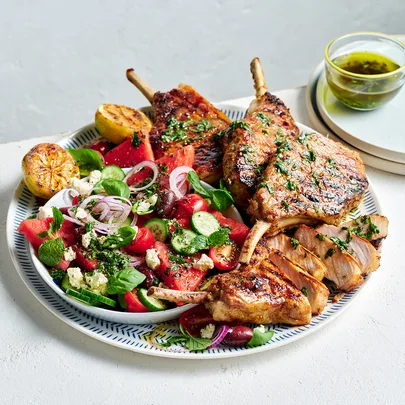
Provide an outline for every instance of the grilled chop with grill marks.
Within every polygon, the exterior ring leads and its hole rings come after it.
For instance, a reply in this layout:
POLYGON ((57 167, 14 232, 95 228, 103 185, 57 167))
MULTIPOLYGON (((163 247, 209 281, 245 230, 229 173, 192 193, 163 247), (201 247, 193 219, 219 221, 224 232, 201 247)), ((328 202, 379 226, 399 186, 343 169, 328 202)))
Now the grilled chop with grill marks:
POLYGON ((217 182, 222 176, 222 150, 220 142, 220 132, 228 128, 230 120, 225 114, 216 108, 190 86, 182 84, 168 92, 156 92, 136 75, 130 68, 127 72, 127 77, 148 99, 151 103, 155 121, 150 133, 150 140, 153 150, 156 159, 168 155, 189 144, 193 145, 195 150, 195 159, 193 167, 201 179, 211 184, 217 182))
POLYGON ((284 103, 279 99, 267 91, 259 59, 255 58, 251 63, 251 70, 255 80, 256 98, 251 104, 243 120, 233 122, 225 133, 223 141, 224 154, 223 161, 223 167, 225 183, 230 190, 238 207, 247 208, 248 200, 254 193, 259 179, 270 158, 275 152, 277 148, 274 142, 278 132, 293 137, 299 135, 299 130, 284 103))

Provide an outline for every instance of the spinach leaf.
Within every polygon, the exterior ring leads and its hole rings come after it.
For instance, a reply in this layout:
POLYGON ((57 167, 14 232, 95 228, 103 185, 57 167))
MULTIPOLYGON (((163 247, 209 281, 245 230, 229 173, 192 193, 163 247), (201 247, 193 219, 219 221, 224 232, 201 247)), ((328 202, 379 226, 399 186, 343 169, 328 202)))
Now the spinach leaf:
POLYGON ((263 327, 257 327, 253 329, 253 336, 249 342, 247 343, 247 347, 252 348, 260 346, 266 343, 273 337, 275 331, 271 330, 265 331, 263 327))
POLYGON ((107 294, 122 294, 130 291, 136 287, 140 284, 146 279, 145 275, 140 272, 134 268, 129 267, 125 269, 115 273, 110 278, 107 284, 107 294))
POLYGON ((43 242, 40 246, 38 251, 38 255, 41 261, 45 264, 51 267, 55 266, 59 264, 63 257, 64 251, 64 244, 61 238, 57 238, 55 239, 51 239, 43 242))
POLYGON ((130 194, 129 186, 124 182, 123 181, 110 178, 106 178, 108 179, 104 179, 97 183, 94 187, 97 188, 103 188, 107 195, 112 196, 118 196, 126 198, 129 198, 130 194))
POLYGON ((102 170, 103 166, 102 160, 97 152, 93 150, 89 149, 77 149, 67 148, 67 150, 71 155, 79 167, 81 176, 84 177, 89 175, 91 171, 96 170, 102 170))

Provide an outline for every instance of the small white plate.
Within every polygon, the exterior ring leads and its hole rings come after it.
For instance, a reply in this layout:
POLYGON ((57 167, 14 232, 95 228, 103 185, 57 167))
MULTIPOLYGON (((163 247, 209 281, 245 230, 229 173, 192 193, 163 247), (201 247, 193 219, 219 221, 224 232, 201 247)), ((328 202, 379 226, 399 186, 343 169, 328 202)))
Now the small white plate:
POLYGON ((340 142, 345 145, 345 146, 358 152, 366 165, 385 171, 396 174, 405 175, 405 164, 396 162, 376 156, 358 149, 352 145, 347 143, 333 132, 324 121, 319 111, 316 99, 317 87, 320 76, 324 71, 324 62, 321 62, 313 71, 308 81, 306 97, 306 103, 307 111, 314 129, 321 133, 330 137, 330 138, 340 142))

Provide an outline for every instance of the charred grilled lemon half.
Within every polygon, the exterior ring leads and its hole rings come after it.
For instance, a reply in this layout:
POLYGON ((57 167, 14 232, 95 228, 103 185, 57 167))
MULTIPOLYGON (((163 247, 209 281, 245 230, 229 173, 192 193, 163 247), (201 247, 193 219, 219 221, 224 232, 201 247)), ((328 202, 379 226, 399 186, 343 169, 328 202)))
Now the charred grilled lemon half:
POLYGON ((126 139, 134 134, 134 132, 143 131, 149 132, 152 127, 152 123, 148 117, 142 112, 128 107, 110 104, 103 104, 98 107, 95 116, 95 126, 101 136, 107 140, 115 144, 120 144, 126 139))
POLYGON ((23 178, 28 189, 37 197, 49 199, 58 192, 69 185, 72 177, 80 178, 79 168, 70 154, 59 145, 50 143, 43 143, 35 146, 24 156, 22 163, 23 178))

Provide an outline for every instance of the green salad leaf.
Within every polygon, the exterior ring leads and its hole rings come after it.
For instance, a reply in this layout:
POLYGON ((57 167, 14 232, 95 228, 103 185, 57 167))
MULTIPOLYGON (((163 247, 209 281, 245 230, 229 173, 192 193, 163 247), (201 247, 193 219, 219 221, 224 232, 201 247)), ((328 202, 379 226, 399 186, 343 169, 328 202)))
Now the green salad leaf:
POLYGON ((115 179, 110 178, 106 178, 98 182, 94 187, 94 188, 99 189, 97 188, 103 189, 106 193, 107 195, 112 196, 118 196, 126 198, 130 198, 130 190, 128 185, 123 181, 115 179))
POLYGON ((253 336, 249 342, 247 343, 247 347, 252 348, 260 346, 268 342, 273 336, 275 331, 271 330, 265 331, 263 327, 259 326, 260 327, 255 327, 253 330, 253 336))
POLYGON ((132 242, 136 234, 135 229, 129 226, 125 226, 118 229, 114 234, 107 236, 105 241, 102 244, 102 248, 117 249, 127 245, 132 242))
POLYGON ((45 264, 51 267, 58 265, 62 259, 64 254, 64 244, 61 238, 54 239, 50 239, 43 242, 40 246, 38 251, 38 255, 41 261, 45 264))
POLYGON ((220 184, 220 189, 205 189, 201 183, 199 177, 195 171, 190 171, 188 174, 188 180, 196 193, 200 194, 204 198, 209 199, 211 207, 221 212, 225 211, 228 208, 234 203, 233 197, 230 193, 226 188, 223 181, 220 184))
POLYGON ((110 277, 107 286, 107 294, 122 294, 130 291, 136 287, 143 282, 146 278, 146 276, 134 268, 129 267, 125 269, 117 272, 110 277))
POLYGON ((103 162, 101 158, 97 152, 93 150, 89 149, 77 149, 67 148, 66 150, 69 152, 79 167, 80 173, 82 177, 88 176, 92 170, 102 170, 103 166, 103 162))

